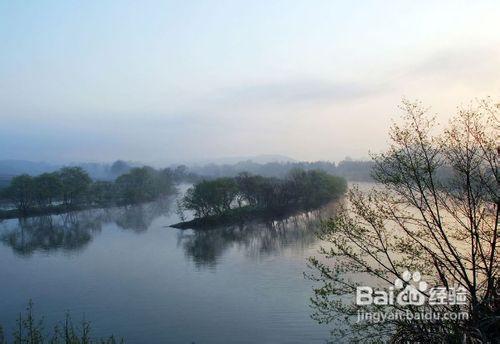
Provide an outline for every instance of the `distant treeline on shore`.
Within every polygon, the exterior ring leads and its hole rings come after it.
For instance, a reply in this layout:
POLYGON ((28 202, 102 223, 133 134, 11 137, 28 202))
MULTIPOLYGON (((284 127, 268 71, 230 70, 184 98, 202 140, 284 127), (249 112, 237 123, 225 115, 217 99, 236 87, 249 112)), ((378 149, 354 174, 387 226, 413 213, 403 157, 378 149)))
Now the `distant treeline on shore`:
POLYGON ((195 183, 201 180, 209 181, 224 178, 237 180, 243 175, 252 175, 256 178, 264 178, 268 184, 276 183, 277 178, 285 180, 295 171, 321 171, 325 174, 340 176, 353 181, 369 181, 373 162, 345 160, 337 164, 325 161, 311 162, 281 162, 255 163, 251 161, 245 161, 230 165, 218 165, 212 164, 190 167, 183 165, 158 170, 147 166, 135 167, 130 163, 119 160, 106 167, 105 179, 96 178, 94 174, 79 166, 64 167, 51 172, 0 176, 0 218, 8 218, 61 213, 71 210, 133 204, 150 201, 164 195, 174 193, 174 184, 182 182, 195 183))
POLYGON ((279 162, 257 163, 250 160, 246 161, 242 161, 235 164, 208 164, 201 166, 193 166, 189 168, 190 172, 200 176, 213 178, 224 177, 235 177, 240 173, 245 172, 266 177, 273 177, 282 178, 286 177, 289 172, 295 169, 310 170, 320 170, 330 174, 340 176, 350 181, 372 181, 371 172, 374 165, 373 161, 359 161, 347 159, 338 163, 326 161, 306 162, 279 162))
MULTIPOLYGON (((371 172, 373 165, 373 161, 367 161, 346 159, 338 163, 326 161, 306 162, 285 161, 279 162, 255 162, 251 160, 242 161, 235 163, 192 165, 172 165, 167 167, 173 170, 182 169, 187 180, 196 181, 198 176, 205 178, 234 177, 243 172, 247 172, 258 175, 283 178, 293 169, 316 170, 322 170, 330 174, 341 176, 350 181, 372 181, 371 172)), ((63 167, 81 167, 94 180, 111 181, 133 168, 144 166, 137 163, 118 160, 112 163, 80 163, 67 166, 62 166, 19 160, 0 160, 0 189, 5 188, 16 175, 27 174, 34 176, 55 171, 63 167)))
POLYGON ((194 214, 194 220, 172 225, 178 228, 194 228, 207 225, 215 225, 270 215, 288 214, 293 211, 310 210, 317 208, 344 194, 347 189, 347 181, 342 177, 337 177, 320 170, 312 170, 294 169, 284 178, 266 177, 242 173, 236 177, 223 177, 211 180, 203 180, 189 189, 179 206, 181 210, 191 210, 194 214))
POLYGON ((41 174, 37 176, 32 176, 25 174, 14 177, 8 186, 0 191, 0 196, 4 203, 13 205, 16 209, 0 210, 0 218, 6 218, 35 215, 50 214, 95 207, 106 207, 118 205, 125 205, 151 201, 163 196, 175 193, 175 184, 186 179, 186 172, 183 168, 172 170, 167 168, 159 170, 147 166, 132 168, 112 181, 93 181, 85 170, 79 167, 66 167, 54 172, 41 174))
MULTIPOLYGON (((8 186, 10 182, 15 176, 25 174, 36 176, 41 174, 54 172, 64 167, 79 167, 84 171, 94 180, 111 181, 128 172, 133 168, 146 166, 146 165, 128 161, 117 160, 112 163, 77 163, 66 165, 58 165, 46 163, 20 160, 0 160, 0 189, 8 186)), ((181 165, 179 166, 169 166, 171 170, 181 171, 185 173, 184 178, 190 178, 187 174, 187 167, 181 165)))

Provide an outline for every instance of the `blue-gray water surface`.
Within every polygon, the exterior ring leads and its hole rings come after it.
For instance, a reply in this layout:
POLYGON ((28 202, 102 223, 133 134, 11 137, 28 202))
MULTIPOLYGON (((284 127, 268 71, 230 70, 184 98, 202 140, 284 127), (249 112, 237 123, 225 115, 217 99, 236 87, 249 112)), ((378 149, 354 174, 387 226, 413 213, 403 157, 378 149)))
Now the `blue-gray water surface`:
POLYGON ((32 299, 36 314, 44 316, 45 327, 49 329, 69 311, 75 323, 84 318, 91 321, 94 336, 117 335, 129 343, 324 343, 328 338, 328 328, 313 321, 309 304, 313 282, 304 278, 303 273, 308 270, 306 258, 316 254, 320 244, 315 235, 320 219, 332 214, 333 205, 321 210, 269 223, 258 223, 207 230, 178 230, 168 226, 179 221, 175 211, 175 198, 152 203, 121 208, 92 210, 69 214, 0 222, 0 321, 8 338, 15 326, 15 319, 32 299))

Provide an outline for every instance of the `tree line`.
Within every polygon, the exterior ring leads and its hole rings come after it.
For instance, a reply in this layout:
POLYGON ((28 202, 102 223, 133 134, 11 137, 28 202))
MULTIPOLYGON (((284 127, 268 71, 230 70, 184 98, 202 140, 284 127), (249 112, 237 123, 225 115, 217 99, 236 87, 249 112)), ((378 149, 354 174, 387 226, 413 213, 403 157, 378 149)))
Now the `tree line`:
POLYGON ((235 177, 224 177, 211 180, 204 180, 196 184, 188 190, 181 204, 184 209, 193 211, 196 218, 203 218, 211 216, 222 216, 228 214, 231 210, 244 208, 256 210, 269 210, 274 211, 292 209, 311 209, 321 205, 344 193, 348 187, 344 178, 331 175, 323 171, 317 170, 308 170, 294 169, 284 178, 267 177, 246 173, 242 173, 235 177))
POLYGON ((374 166, 373 161, 358 161, 348 158, 338 163, 327 161, 303 162, 279 162, 257 163, 250 160, 246 161, 242 161, 235 164, 209 164, 202 166, 193 166, 189 169, 194 173, 208 178, 229 177, 235 177, 241 173, 246 172, 267 177, 285 178, 293 169, 312 170, 321 170, 333 175, 341 176, 352 181, 372 181, 371 172, 374 166))
POLYGON ((125 205, 151 201, 159 197, 175 193, 174 183, 179 179, 178 171, 167 169, 157 170, 151 167, 145 166, 130 169, 113 181, 93 181, 87 172, 80 167, 64 167, 54 172, 41 174, 37 176, 32 176, 25 174, 14 177, 7 188, 3 189, 0 196, 15 206, 19 215, 29 215, 33 213, 49 213, 54 210, 75 209, 90 207, 104 207, 116 205, 125 205))

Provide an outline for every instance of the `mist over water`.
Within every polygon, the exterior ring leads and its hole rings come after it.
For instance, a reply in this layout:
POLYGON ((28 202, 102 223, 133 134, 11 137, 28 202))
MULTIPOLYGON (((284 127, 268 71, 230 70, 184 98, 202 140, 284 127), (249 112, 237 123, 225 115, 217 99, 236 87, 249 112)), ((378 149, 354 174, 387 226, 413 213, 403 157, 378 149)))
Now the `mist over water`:
POLYGON ((396 342, 490 342, 499 337, 498 275, 498 133, 500 102, 500 1, 341 1, 337 0, 225 1, 124 0, 94 1, 0 1, 0 344, 27 333, 29 343, 60 335, 54 327, 69 311, 75 324, 91 323, 91 339, 117 337, 128 343, 318 343, 359 338, 377 341, 381 335, 396 342), (376 325, 352 322, 351 297, 358 285, 387 287, 403 274, 403 267, 446 287, 459 284, 468 290, 471 322, 386 322, 376 325), (44 319, 44 333, 40 335, 29 320, 23 321, 20 312, 29 312, 33 300, 35 315, 44 319), (381 192, 362 193, 372 187, 381 192), (356 182, 360 192, 350 189, 356 182))

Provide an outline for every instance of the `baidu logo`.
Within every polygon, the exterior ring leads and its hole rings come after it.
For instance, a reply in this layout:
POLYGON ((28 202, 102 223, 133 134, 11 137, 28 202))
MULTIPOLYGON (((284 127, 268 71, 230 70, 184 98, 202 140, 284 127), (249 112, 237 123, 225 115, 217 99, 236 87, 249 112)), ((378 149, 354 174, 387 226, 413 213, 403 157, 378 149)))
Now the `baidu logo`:
POLYGON ((434 287, 429 289, 428 283, 422 280, 420 272, 416 271, 412 273, 406 270, 401 276, 394 281, 394 286, 389 287, 388 290, 375 290, 371 287, 367 286, 363 286, 357 287, 356 300, 356 305, 393 305, 395 304, 403 306, 409 305, 422 306, 427 302, 430 305, 447 305, 466 304, 467 300, 467 290, 462 287, 455 288, 453 287, 434 287))
POLYGON ((397 294, 396 302, 401 305, 423 305, 426 299, 423 293, 428 289, 428 285, 425 281, 421 281, 421 274, 417 271, 412 274, 408 271, 405 271, 402 275, 402 280, 397 278, 394 283, 396 289, 404 289, 397 294), (406 287, 403 286, 406 284, 406 287), (415 285, 411 283, 415 283, 415 285))

